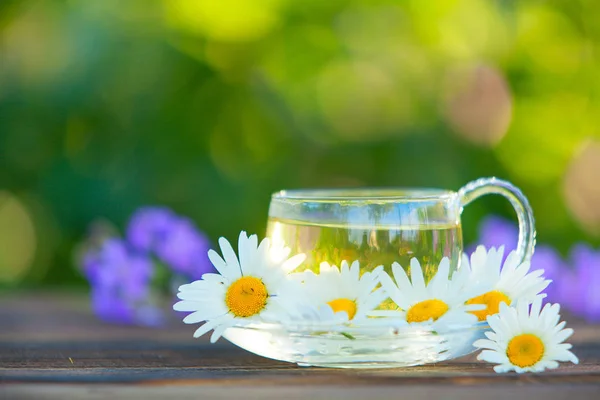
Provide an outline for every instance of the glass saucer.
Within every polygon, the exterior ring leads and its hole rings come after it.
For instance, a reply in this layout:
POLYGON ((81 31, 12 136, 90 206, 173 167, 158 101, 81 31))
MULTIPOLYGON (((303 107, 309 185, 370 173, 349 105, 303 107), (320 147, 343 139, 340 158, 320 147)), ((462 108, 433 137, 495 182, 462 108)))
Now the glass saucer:
POLYGON ((463 356, 476 350, 473 346, 474 341, 484 337, 484 332, 490 328, 485 321, 469 326, 456 326, 443 332, 436 332, 430 328, 409 326, 394 328, 378 326, 374 327, 348 327, 325 330, 313 327, 304 328, 299 326, 287 327, 276 324, 258 324, 241 327, 234 327, 227 329, 223 336, 232 343, 248 351, 267 358, 295 363, 301 366, 313 366, 339 368, 388 368, 413 366, 439 362, 463 356))

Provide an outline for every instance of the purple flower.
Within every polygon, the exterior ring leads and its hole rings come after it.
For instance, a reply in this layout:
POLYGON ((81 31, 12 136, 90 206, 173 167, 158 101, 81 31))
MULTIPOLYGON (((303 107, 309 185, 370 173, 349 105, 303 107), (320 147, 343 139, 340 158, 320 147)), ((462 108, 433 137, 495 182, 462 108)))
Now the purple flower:
MULTIPOLYGON (((531 270, 543 269, 545 277, 553 281, 546 290, 547 300, 551 302, 560 302, 563 300, 561 287, 562 283, 562 278, 568 268, 558 252, 552 247, 545 245, 537 245, 531 260, 531 270)), ((491 216, 484 219, 480 226, 478 244, 482 244, 488 248, 493 247, 505 246, 504 260, 511 251, 516 249, 518 241, 518 229, 517 225, 503 218, 495 216, 491 216)))
POLYGON ((587 245, 580 244, 573 247, 570 254, 570 258, 574 268, 563 276, 563 284, 561 285, 563 301, 572 313, 581 316, 591 322, 600 322, 600 250, 596 251, 587 245))
MULTIPOLYGON (((145 207, 139 209, 130 219, 127 229, 126 240, 118 239, 113 236, 99 235, 93 233, 87 244, 88 250, 81 259, 82 269, 92 288, 91 297, 92 307, 96 315, 102 320, 114 323, 147 325, 148 326, 160 325, 164 319, 163 311, 152 305, 154 291, 151 285, 162 284, 159 272, 157 282, 152 282, 156 265, 152 257, 156 258, 186 279, 200 279, 205 272, 213 272, 213 266, 208 258, 209 240, 195 226, 191 220, 178 216, 168 208, 160 207, 145 207)), ((172 284, 177 281, 178 275, 170 276, 172 284)))
POLYGON ((153 273, 152 263, 150 259, 130 248, 123 240, 112 238, 104 241, 98 249, 92 250, 85 255, 83 261, 84 273, 92 285, 110 289, 120 288, 121 291, 125 292, 129 298, 136 299, 145 298, 153 273))
POLYGON ((552 247, 545 245, 537 245, 531 261, 531 270, 544 269, 544 276, 552 281, 545 291, 547 295, 546 301, 553 303, 560 303, 564 301, 561 288, 563 284, 562 278, 568 271, 568 267, 558 252, 552 247))
POLYGON ((178 218, 170 209, 163 207, 143 207, 134 213, 129 222, 126 236, 129 243, 135 248, 139 250, 148 252, 153 250, 155 245, 161 242, 168 233, 174 220, 178 218))
MULTIPOLYGON (((563 260, 556 250, 548 246, 538 245, 532 258, 531 263, 532 269, 543 269, 545 277, 554 281, 548 287, 546 291, 548 301, 561 303, 574 314, 582 317, 591 322, 600 322, 600 250, 596 251, 587 245, 579 244, 572 248, 569 259, 572 268, 563 260)), ((480 227, 480 243, 487 247, 505 245, 506 253, 516 248, 518 237, 518 230, 515 224, 501 218, 493 216, 484 220, 480 227)))
POLYGON ((176 271, 184 274, 194 279, 200 279, 203 274, 208 272, 212 272, 213 268, 207 255, 210 248, 210 242, 194 225, 190 220, 183 218, 177 218, 172 221, 168 231, 161 240, 156 245, 156 254, 162 261, 169 265, 176 271))
POLYGON ((479 232, 479 239, 477 244, 484 245, 486 248, 493 247, 505 246, 505 254, 508 254, 512 250, 516 249, 518 241, 518 229, 515 224, 503 218, 495 216, 491 216, 484 219, 480 225, 479 232))
POLYGON ((162 313, 149 304, 150 294, 150 286, 153 273, 153 266, 151 261, 148 257, 129 247, 127 243, 119 239, 112 238, 104 241, 99 248, 91 250, 84 256, 83 263, 84 272, 92 288, 91 299, 93 311, 102 320, 115 323, 135 323, 145 325, 158 325, 162 319, 162 313))
POLYGON ((116 324, 134 324, 146 326, 161 326, 164 322, 164 312, 158 308, 147 303, 145 298, 139 301, 132 301, 121 296, 118 290, 107 288, 100 286, 92 286, 91 295, 92 308, 96 316, 103 321, 116 324))
POLYGON ((134 307, 129 303, 123 300, 119 295, 118 291, 111 288, 100 286, 100 285, 91 287, 91 301, 92 309, 97 317, 105 322, 121 324, 129 324, 135 322, 135 316, 134 307))
POLYGON ((127 231, 127 239, 135 248, 147 252, 153 252, 163 262, 171 267, 174 271, 184 274, 193 279, 199 279, 205 272, 213 272, 213 268, 207 256, 210 246, 208 238, 197 229, 191 220, 177 215, 167 208, 161 207, 145 207, 138 210, 130 220, 127 231))

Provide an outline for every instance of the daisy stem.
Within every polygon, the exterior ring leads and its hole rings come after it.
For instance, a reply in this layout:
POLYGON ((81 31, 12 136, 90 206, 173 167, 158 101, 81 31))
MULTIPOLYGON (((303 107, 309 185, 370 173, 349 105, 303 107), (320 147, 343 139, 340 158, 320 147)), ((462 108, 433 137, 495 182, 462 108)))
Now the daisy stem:
POLYGON ((347 338, 351 340, 356 340, 356 338, 350 334, 346 332, 341 332, 342 335, 347 338))

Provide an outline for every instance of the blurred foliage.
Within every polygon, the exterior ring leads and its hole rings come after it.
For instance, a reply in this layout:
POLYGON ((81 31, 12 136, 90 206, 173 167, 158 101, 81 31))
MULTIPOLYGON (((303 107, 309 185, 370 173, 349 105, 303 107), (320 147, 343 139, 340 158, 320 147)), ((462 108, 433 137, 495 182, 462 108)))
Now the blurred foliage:
MULTIPOLYGON (((241 229, 264 233, 270 193, 283 188, 349 186, 427 186, 457 189, 471 179, 493 175, 512 181, 528 195, 536 215, 539 241, 551 243, 564 252, 575 241, 600 242, 600 175, 598 147, 574 168, 568 169, 581 152, 600 138, 600 78, 600 3, 594 0, 518 1, 460 0, 408 1, 384 0, 163 0, 65 0, 59 1, 1 0, 0 7, 0 282, 11 284, 57 284, 83 282, 71 260, 73 246, 85 233, 89 223, 100 216, 122 227, 133 210, 144 204, 165 204, 193 218, 213 240, 222 235, 233 239, 241 229)), ((464 217, 466 242, 474 239, 477 223, 488 212, 514 216, 506 200, 488 197, 470 206, 464 217)))

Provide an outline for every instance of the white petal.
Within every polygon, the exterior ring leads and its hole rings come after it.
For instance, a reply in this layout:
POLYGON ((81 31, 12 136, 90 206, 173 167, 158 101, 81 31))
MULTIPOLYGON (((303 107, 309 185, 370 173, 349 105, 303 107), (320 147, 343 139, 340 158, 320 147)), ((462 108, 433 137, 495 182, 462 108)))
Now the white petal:
POLYGON ((533 316, 538 317, 541 311, 542 303, 542 298, 538 296, 538 298, 537 296, 533 302, 532 302, 530 315, 533 316))
POLYGON ((350 272, 350 268, 348 263, 346 260, 342 260, 341 264, 339 269, 341 274, 349 274, 350 272))
POLYGON ((558 324, 560 317, 559 311, 561 306, 558 304, 546 304, 542 311, 540 321, 540 327, 545 331, 550 329, 558 324))
POLYGON ((520 331, 521 329, 519 318, 516 309, 508 306, 506 303, 502 302, 500 305, 500 313, 499 320, 503 323, 507 330, 506 331, 507 334, 516 331, 520 331))
POLYGON ((330 266, 330 264, 324 261, 325 262, 321 262, 319 266, 319 273, 322 274, 327 274, 332 272, 333 266, 330 266))
POLYGON ((206 291, 211 289, 215 287, 215 285, 220 283, 226 281, 226 278, 222 277, 222 281, 218 281, 214 280, 214 282, 210 277, 208 281, 203 279, 204 280, 198 280, 193 282, 189 284, 181 285, 178 290, 182 292, 187 291, 206 291))
POLYGON ((246 233, 247 232, 242 231, 239 236, 238 240, 238 244, 239 262, 241 267, 245 274, 251 274, 253 269, 254 260, 258 244, 258 240, 257 235, 251 235, 249 238, 246 233))
POLYGON ((182 291, 177 293, 177 297, 182 300, 199 301, 203 301, 207 300, 207 291, 193 290, 189 290, 185 291, 182 291))
POLYGON ((473 344, 474 347, 484 349, 489 349, 493 350, 496 349, 497 345, 496 343, 490 340, 486 339, 477 339, 473 344))
POLYGON ((276 262, 281 256, 279 249, 271 248, 269 238, 264 238, 258 245, 254 257, 254 263, 258 265, 266 265, 275 259, 276 262))
POLYGON ((238 277, 235 273, 218 254, 217 252, 212 249, 208 251, 208 256, 211 262, 215 268, 221 275, 229 277, 229 276, 238 277))
POLYGON ((240 274, 242 274, 241 268, 235 252, 232 247, 228 240, 221 236, 218 241, 221 248, 221 253, 222 251, 223 258, 227 264, 229 270, 228 273, 233 273, 236 269, 240 271, 240 274))
POLYGON ((293 271, 305 261, 306 257, 306 255, 302 253, 298 254, 297 254, 290 258, 285 261, 281 266, 282 269, 287 273, 289 273, 293 271))
POLYGON ((513 280, 513 282, 517 282, 524 278, 527 274, 529 270, 529 264, 525 263, 514 269, 507 268, 502 269, 501 274, 501 280, 513 280))
POLYGON ((551 330, 551 334, 554 335, 561 331, 565 327, 566 323, 566 321, 563 321, 558 324, 551 330))
POLYGON ((359 279, 360 271, 360 265, 358 260, 356 260, 351 264, 350 268, 351 274, 352 272, 352 277, 357 280, 359 279))
POLYGON ((448 258, 444 257, 440 263, 437 272, 428 284, 428 288, 431 293, 441 294, 447 291, 449 271, 450 264, 448 258))
POLYGON ((196 338, 203 336, 206 333, 222 323, 223 318, 218 318, 208 321, 198 328, 194 333, 193 337, 196 338))
POLYGON ((410 260, 410 271, 412 287, 420 291, 426 288, 424 280, 423 272, 421 266, 419 262, 415 257, 410 260))
POLYGON ((404 318, 405 314, 405 312, 397 310, 398 311, 390 310, 373 310, 366 313, 370 316, 379 317, 403 318, 404 318))
POLYGON ((449 330, 459 329, 463 329, 469 327, 473 325, 477 322, 477 318, 475 315, 465 312, 462 310, 451 309, 437 320, 433 324, 434 329, 440 332, 445 332, 449 330))
POLYGON ((499 334, 506 334, 506 326, 504 326, 500 317, 498 314, 494 314, 496 315, 491 315, 487 317, 487 321, 489 325, 494 331, 495 332, 499 334))
POLYGON ((476 248, 475 252, 471 256, 471 267, 473 272, 477 275, 484 274, 488 274, 497 277, 500 273, 499 266, 488 262, 489 257, 485 247, 480 245, 476 248))
POLYGON ((224 307, 220 307, 212 310, 208 309, 202 309, 194 312, 183 319, 183 322, 187 324, 192 324, 216 318, 221 316, 225 314, 228 310, 224 310, 223 311, 224 307))
POLYGON ((483 350, 477 357, 477 359, 491 363, 497 363, 499 364, 507 361, 507 357, 503 355, 496 351, 492 350, 483 350))
MULTIPOLYGON (((515 371, 516 372, 520 374, 526 372, 534 371, 534 368, 529 367, 523 368, 520 367, 515 365, 512 365, 512 366, 515 371)), ((542 367, 542 369, 540 371, 544 369, 542 367)))
POLYGON ((370 311, 378 307, 382 302, 384 300, 388 297, 386 293, 381 289, 372 292, 365 296, 357 298, 357 302, 361 309, 365 311, 362 312, 370 311))
POLYGON ((179 301, 173 305, 173 309, 176 311, 186 312, 197 311, 205 308, 212 305, 213 302, 199 301, 179 301))
POLYGON ((458 270, 458 271, 462 270, 466 270, 469 272, 471 272, 471 267, 470 263, 469 258, 466 254, 467 253, 463 253, 462 256, 461 260, 460 267, 458 270))
POLYGON ((561 343, 554 346, 554 350, 558 351, 569 350, 573 347, 572 344, 566 343, 561 343))
POLYGON ((580 363, 578 359, 571 351, 567 350, 559 350, 561 351, 556 351, 552 353, 552 358, 558 361, 565 362, 571 361, 572 363, 576 364, 580 363))
POLYGON ((180 285, 178 289, 178 291, 183 291, 194 290, 194 289, 196 286, 198 281, 194 281, 194 282, 186 284, 180 285))
POLYGON ((493 368, 495 372, 500 373, 505 373, 510 371, 514 369, 514 368, 515 367, 510 364, 500 364, 502 365, 497 365, 493 368))
POLYGON ((202 280, 207 282, 214 283, 221 283, 226 281, 226 278, 221 275, 222 274, 210 273, 206 273, 202 275, 202 280))
POLYGON ((523 317, 529 316, 529 302, 525 301, 519 301, 517 304, 517 311, 520 316, 523 317))
POLYGON ((234 320, 230 321, 233 322, 230 324, 222 324, 218 326, 215 327, 212 334, 211 333, 210 341, 211 343, 215 343, 222 335, 224 331, 231 327, 232 324, 233 324, 234 320))
MULTIPOLYGON (((406 308, 410 305, 406 298, 403 296, 403 292, 395 285, 389 275, 385 273, 381 273, 379 277, 383 289, 387 294, 396 304, 402 308, 406 308)), ((401 267, 397 267, 401 270, 401 267)))
POLYGON ((563 342, 567 339, 573 334, 573 329, 569 328, 565 329, 563 329, 563 330, 554 335, 553 340, 555 340, 557 344, 563 342))
MULTIPOLYGON (((397 291, 396 296, 401 299, 408 302, 418 301, 417 291, 413 286, 407 275, 405 270, 395 261, 392 265, 392 269, 393 275, 397 285, 393 284, 397 291)), ((406 307, 410 304, 400 304, 396 297, 393 297, 390 289, 389 293, 392 298, 400 307, 406 307)), ((384 274, 382 273, 380 277, 383 284, 384 274)))
POLYGON ((551 360, 542 360, 533 366, 532 369, 535 372, 541 372, 545 370, 546 369, 554 369, 558 368, 559 364, 557 361, 551 360))

